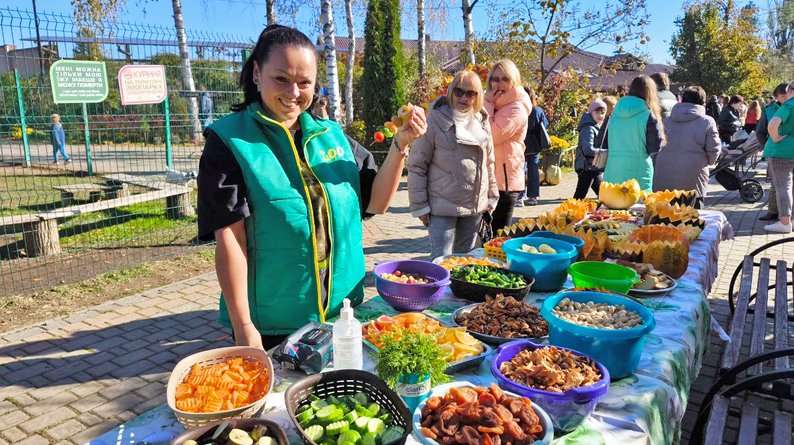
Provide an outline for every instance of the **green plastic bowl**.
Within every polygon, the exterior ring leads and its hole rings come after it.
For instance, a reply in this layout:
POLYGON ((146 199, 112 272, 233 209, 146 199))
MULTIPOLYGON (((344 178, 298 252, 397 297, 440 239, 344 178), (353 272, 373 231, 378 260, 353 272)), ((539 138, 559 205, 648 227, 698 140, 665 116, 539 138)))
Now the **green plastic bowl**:
POLYGON ((567 272, 571 275, 574 284, 576 288, 596 289, 607 289, 622 294, 627 294, 634 284, 638 283, 640 279, 639 275, 632 269, 618 264, 593 261, 584 261, 571 264, 567 272))

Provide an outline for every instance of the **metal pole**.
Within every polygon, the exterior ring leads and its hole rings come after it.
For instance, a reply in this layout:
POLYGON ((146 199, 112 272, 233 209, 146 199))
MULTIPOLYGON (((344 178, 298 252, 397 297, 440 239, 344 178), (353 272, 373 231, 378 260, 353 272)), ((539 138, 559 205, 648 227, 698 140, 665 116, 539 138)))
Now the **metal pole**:
POLYGON ((43 57, 40 34, 40 29, 39 18, 37 12, 37 5, 36 0, 32 0, 35 24, 36 36, 36 40, 38 52, 40 72, 41 77, 43 78, 45 74, 44 72, 43 57))
POLYGON ((20 119, 21 134, 23 145, 25 160, 25 167, 31 167, 31 156, 29 143, 27 133, 27 128, 24 104, 19 73, 15 68, 14 72, 20 119))
POLYGON ((163 102, 164 114, 164 121, 166 153, 166 163, 168 168, 173 170, 172 149, 171 134, 169 101, 167 94, 163 102))
POLYGON ((86 153, 86 157, 88 176, 93 176, 93 170, 91 148, 89 130, 89 125, 87 108, 86 103, 82 103, 82 114, 84 126, 84 140, 86 153))

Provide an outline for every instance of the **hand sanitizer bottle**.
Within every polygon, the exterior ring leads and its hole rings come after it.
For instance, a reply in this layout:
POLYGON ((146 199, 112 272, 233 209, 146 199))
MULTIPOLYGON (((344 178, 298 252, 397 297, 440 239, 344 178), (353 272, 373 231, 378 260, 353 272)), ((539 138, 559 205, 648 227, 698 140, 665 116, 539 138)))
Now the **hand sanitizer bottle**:
POLYGON ((361 370, 363 366, 362 339, 362 326, 360 322, 354 318, 354 313, 353 309, 350 305, 349 299, 344 299, 342 308, 339 319, 333 324, 333 355, 334 369, 338 370, 343 369, 352 369, 361 370))

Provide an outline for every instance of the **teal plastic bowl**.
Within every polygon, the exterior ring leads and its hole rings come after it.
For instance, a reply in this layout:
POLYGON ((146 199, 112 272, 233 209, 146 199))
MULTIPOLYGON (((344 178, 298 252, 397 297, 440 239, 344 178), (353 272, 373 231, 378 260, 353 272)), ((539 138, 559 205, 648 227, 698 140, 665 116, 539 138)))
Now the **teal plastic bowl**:
POLYGON ((571 275, 575 288, 606 289, 625 295, 634 285, 640 281, 640 277, 633 269, 616 264, 597 261, 585 261, 573 263, 569 268, 567 272, 571 275))
POLYGON ((582 239, 574 236, 562 234, 558 234, 550 231, 536 231, 529 235, 531 237, 539 237, 546 238, 555 239, 571 243, 573 245, 576 247, 580 256, 582 250, 585 245, 585 241, 582 239))
POLYGON ((541 306, 541 314, 549 325, 549 344, 572 349, 587 355, 607 368, 613 381, 633 374, 638 366, 646 335, 655 328, 655 320, 652 312, 639 302, 618 295, 587 291, 565 292, 548 297, 541 306), (582 303, 591 302, 621 305, 638 314, 644 321, 642 325, 630 329, 612 330, 593 328, 572 323, 561 319, 551 312, 563 298, 582 303))
POLYGON ((560 240, 535 236, 528 236, 521 238, 516 238, 505 241, 502 248, 505 252, 509 269, 532 277, 536 280, 532 287, 532 291, 538 292, 549 291, 555 291, 561 289, 567 278, 569 266, 577 259, 579 252, 573 244, 560 240), (524 252, 520 250, 523 243, 537 248, 542 244, 547 244, 556 250, 557 254, 536 254, 524 252))

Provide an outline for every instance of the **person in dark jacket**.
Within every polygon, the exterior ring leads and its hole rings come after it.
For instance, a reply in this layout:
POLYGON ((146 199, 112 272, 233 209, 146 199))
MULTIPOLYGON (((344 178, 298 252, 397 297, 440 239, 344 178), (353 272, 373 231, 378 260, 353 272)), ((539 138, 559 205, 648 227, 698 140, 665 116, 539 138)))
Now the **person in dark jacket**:
MULTIPOLYGON (((781 83, 773 90, 774 101, 768 105, 762 113, 756 125, 756 136, 761 147, 765 147, 769 138, 768 125, 769 120, 775 115, 781 104, 787 100, 787 83, 781 83)), ((776 191, 773 183, 771 183, 768 195, 768 212, 760 217, 759 220, 766 221, 778 220, 778 211, 776 197, 776 191)))
POLYGON ((64 159, 64 163, 67 164, 71 162, 70 157, 66 151, 65 142, 65 133, 62 125, 60 121, 60 114, 52 114, 51 117, 52 122, 51 133, 51 141, 53 149, 53 163, 57 165, 59 163, 58 158, 59 152, 64 159))
POLYGON ((538 204, 538 200, 540 188, 539 168, 540 160, 542 130, 541 126, 545 127, 548 131, 548 120, 542 108, 537 105, 537 98, 534 91, 531 87, 525 86, 524 89, 529 94, 533 107, 528 119, 528 123, 527 134, 524 141, 525 147, 525 156, 527 173, 526 180, 526 196, 525 205, 533 206, 538 204))
POLYGON ((661 109, 662 119, 669 117, 674 106, 678 103, 678 99, 669 89, 669 78, 666 72, 658 72, 649 76, 653 79, 657 86, 657 96, 661 109))
POLYGON ((598 197, 600 185, 602 181, 603 168, 597 168, 592 164, 597 151, 594 145, 601 126, 605 119, 607 111, 607 103, 597 98, 589 104, 587 112, 583 114, 577 128, 579 135, 574 167, 578 177, 577 184, 573 199, 584 199, 590 187, 598 197))
POLYGON ((609 120, 612 113, 618 100, 617 96, 610 95, 602 98, 603 102, 607 105, 606 112, 606 116, 603 123, 601 124, 594 146, 598 148, 606 148, 605 143, 607 140, 607 133, 609 120))
POLYGON ((720 113, 722 109, 720 100, 716 95, 712 95, 708 101, 705 107, 706 111, 706 115, 711 116, 716 123, 718 121, 720 113))
POLYGON ((734 133, 742 127, 740 116, 740 109, 742 102, 741 96, 732 96, 729 101, 728 106, 724 106, 717 121, 720 139, 725 143, 729 144, 734 133))

